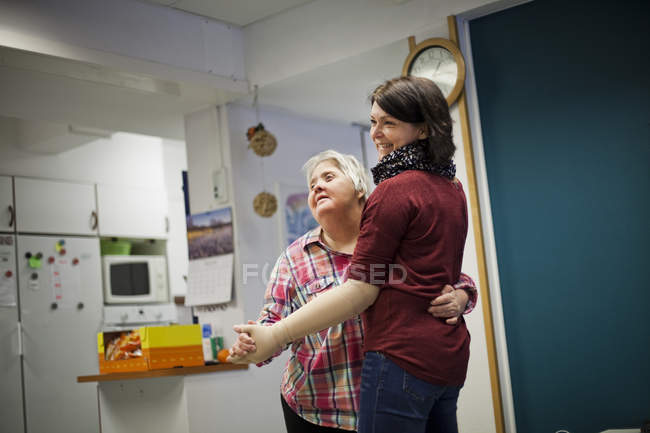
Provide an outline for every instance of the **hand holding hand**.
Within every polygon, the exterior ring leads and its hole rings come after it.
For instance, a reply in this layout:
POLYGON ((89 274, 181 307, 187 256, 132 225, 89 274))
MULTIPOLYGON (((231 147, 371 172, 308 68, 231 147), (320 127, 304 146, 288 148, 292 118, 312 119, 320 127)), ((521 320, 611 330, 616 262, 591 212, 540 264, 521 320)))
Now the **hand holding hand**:
MULTIPOLYGON (((229 357, 243 357, 252 352, 256 350, 255 342, 248 334, 244 333, 240 333, 235 343, 229 350, 229 357)), ((252 324, 257 323, 249 320, 247 324, 252 324)))
POLYGON ((460 317, 464 311, 469 298, 464 289, 455 290, 451 285, 446 285, 443 289, 441 295, 432 300, 427 311, 435 317, 445 319, 447 324, 454 325, 458 323, 460 317))
POLYGON ((237 364, 258 363, 268 359, 285 344, 281 337, 282 333, 279 322, 272 326, 264 326, 249 322, 249 325, 236 325, 233 327, 234 331, 239 333, 238 342, 240 338, 246 341, 252 340, 256 350, 244 354, 237 353, 231 349, 231 354, 228 358, 228 362, 237 364), (247 337, 241 337, 243 335, 247 335, 247 337))

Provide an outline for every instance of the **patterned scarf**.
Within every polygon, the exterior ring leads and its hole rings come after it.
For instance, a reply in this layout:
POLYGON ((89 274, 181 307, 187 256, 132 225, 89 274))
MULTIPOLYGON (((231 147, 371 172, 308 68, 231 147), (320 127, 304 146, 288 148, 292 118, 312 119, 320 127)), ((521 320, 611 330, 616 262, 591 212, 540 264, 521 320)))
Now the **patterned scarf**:
POLYGON ((373 176, 373 180, 376 185, 385 180, 395 176, 404 171, 409 170, 420 170, 430 172, 452 180, 455 176, 456 167, 452 160, 445 164, 435 164, 431 162, 427 154, 425 143, 417 140, 416 142, 406 145, 393 151, 384 157, 371 171, 373 176))

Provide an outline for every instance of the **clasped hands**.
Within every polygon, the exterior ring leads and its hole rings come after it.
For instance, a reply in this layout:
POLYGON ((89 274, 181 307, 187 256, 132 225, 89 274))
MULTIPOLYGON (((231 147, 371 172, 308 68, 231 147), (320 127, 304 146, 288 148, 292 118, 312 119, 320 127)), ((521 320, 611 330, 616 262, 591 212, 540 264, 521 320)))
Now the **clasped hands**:
POLYGON ((236 343, 230 348, 230 354, 226 361, 237 364, 258 363, 268 359, 288 342, 286 337, 282 337, 284 333, 279 322, 269 326, 260 325, 253 321, 248 321, 248 325, 235 325, 233 328, 239 335, 236 343))
MULTIPOLYGON (((269 326, 260 325, 253 321, 248 321, 247 325, 236 325, 232 328, 239 334, 236 343, 231 347, 228 362, 237 364, 256 363, 262 362, 270 358, 286 344, 291 341, 281 321, 269 326)), ((469 298, 465 290, 455 290, 451 285, 446 285, 439 296, 430 302, 430 307, 426 310, 436 318, 445 319, 447 324, 456 325, 465 308, 469 298)))

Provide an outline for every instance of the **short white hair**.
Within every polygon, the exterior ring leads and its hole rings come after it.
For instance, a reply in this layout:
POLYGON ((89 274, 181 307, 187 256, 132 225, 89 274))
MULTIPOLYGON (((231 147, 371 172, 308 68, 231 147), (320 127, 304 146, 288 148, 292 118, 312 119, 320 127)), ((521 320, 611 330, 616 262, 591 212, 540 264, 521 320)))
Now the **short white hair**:
POLYGON ((305 171, 308 187, 311 181, 311 178, 316 167, 321 163, 325 161, 333 161, 337 166, 352 182, 356 192, 362 192, 364 200, 367 199, 370 193, 369 178, 365 169, 355 156, 348 154, 343 154, 334 150, 326 150, 310 158, 304 165, 302 169, 305 171))

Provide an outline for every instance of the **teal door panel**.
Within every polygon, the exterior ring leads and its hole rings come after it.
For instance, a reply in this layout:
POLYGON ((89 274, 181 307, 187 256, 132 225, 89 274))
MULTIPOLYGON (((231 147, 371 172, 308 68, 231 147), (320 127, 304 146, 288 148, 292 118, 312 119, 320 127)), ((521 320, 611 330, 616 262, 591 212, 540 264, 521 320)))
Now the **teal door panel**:
POLYGON ((650 415, 650 187, 649 1, 627 1, 623 2, 538 0, 472 21, 470 29, 502 295, 517 428, 521 433, 552 432, 563 429, 573 433, 591 433, 612 428, 638 428, 650 415))

